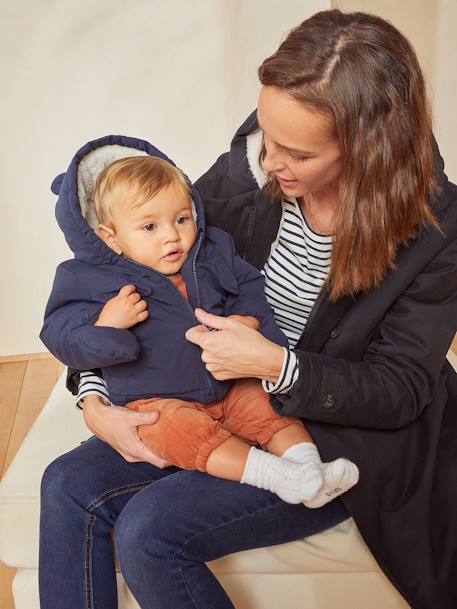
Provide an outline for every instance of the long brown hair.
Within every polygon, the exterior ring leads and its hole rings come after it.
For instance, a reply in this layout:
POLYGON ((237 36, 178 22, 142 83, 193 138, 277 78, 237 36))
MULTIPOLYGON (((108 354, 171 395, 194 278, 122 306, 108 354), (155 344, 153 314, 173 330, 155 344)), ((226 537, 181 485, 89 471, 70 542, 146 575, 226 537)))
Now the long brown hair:
MULTIPOLYGON (((343 167, 339 182, 340 205, 335 227, 331 266, 327 280, 332 300, 370 290, 379 285, 389 269, 394 269, 398 247, 417 235, 422 225, 439 226, 431 208, 439 189, 433 175, 434 157, 431 113, 427 99, 424 79, 414 50, 404 36, 389 23, 378 17, 362 13, 345 14, 337 9, 318 13, 291 31, 275 53, 264 61, 258 71, 261 84, 282 88, 293 98, 331 118, 343 158, 343 167)), ((279 192, 274 176, 270 176, 270 188, 279 192)))

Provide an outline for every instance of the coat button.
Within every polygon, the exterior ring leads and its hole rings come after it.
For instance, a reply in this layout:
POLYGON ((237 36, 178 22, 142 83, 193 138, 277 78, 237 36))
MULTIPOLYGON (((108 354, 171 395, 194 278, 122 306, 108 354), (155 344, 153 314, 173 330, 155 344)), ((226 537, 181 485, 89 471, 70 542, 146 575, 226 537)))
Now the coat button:
POLYGON ((332 394, 326 394, 323 398, 321 403, 322 407, 327 409, 333 407, 334 405, 334 398, 332 394))
POLYGON ((337 338, 340 334, 340 330, 338 329, 333 329, 330 334, 330 337, 333 339, 337 338))

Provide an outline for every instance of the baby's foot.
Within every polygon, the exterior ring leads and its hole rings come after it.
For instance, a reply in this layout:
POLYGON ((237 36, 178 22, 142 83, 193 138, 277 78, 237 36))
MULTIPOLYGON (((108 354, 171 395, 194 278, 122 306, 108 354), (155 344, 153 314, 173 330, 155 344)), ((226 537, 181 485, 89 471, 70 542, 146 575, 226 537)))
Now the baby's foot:
POLYGON ((324 480, 323 473, 323 469, 315 464, 309 462, 301 464, 297 464, 286 460, 281 460, 286 467, 281 473, 281 476, 276 479, 276 484, 271 490, 287 503, 296 504, 315 497, 322 486, 324 480))
POLYGON ((303 501, 304 505, 309 508, 317 508, 322 506, 344 493, 357 483, 359 476, 359 471, 356 465, 347 459, 339 458, 334 461, 324 464, 322 469, 323 473, 324 481, 323 485, 314 497, 308 500, 303 501))
POLYGON ((258 488, 268 490, 276 494, 287 503, 299 504, 316 496, 324 481, 322 465, 311 460, 301 463, 297 463, 276 456, 251 446, 243 474, 240 482, 249 484, 258 488))
POLYGON ((312 500, 317 494, 324 484, 324 476, 322 467, 311 461, 310 462, 306 462, 299 465, 298 470, 301 474, 302 477, 301 482, 301 490, 296 489, 297 491, 297 497, 300 492, 301 501, 308 500, 312 500))

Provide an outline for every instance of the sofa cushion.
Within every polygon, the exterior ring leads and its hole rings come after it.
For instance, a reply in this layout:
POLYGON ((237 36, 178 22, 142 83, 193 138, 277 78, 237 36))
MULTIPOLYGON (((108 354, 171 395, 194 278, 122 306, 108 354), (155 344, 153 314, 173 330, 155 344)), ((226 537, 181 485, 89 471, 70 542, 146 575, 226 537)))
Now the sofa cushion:
MULTIPOLYGON (((75 407, 73 398, 65 388, 65 374, 62 374, 47 403, 29 432, 5 476, 0 487, 0 559, 8 565, 32 569, 37 568, 38 559, 39 503, 40 482, 44 469, 54 458, 76 446, 91 435, 85 425, 81 411, 75 407)), ((246 551, 211 562, 211 567, 218 572, 249 572, 260 573, 277 572, 281 573, 322 572, 377 571, 378 567, 360 537, 351 518, 333 529, 306 539, 279 546, 246 551)))
MULTIPOLYGON (((272 586, 283 586, 285 595, 290 586, 302 591, 299 598, 320 598, 318 605, 312 603, 312 607, 329 607, 320 601, 330 602, 325 592, 333 589, 326 582, 334 581, 336 598, 339 588, 354 582, 354 600, 363 598, 362 587, 366 586, 372 599, 374 590, 378 591, 381 608, 403 609, 408 607, 385 578, 361 537, 353 520, 349 518, 334 528, 302 540, 271 547, 243 551, 212 561, 208 565, 228 589, 242 596, 252 589, 252 577, 263 582, 261 589, 266 590, 272 586), (242 583, 243 577, 247 579, 246 587, 242 583)), ((77 446, 91 435, 85 426, 81 411, 74 406, 74 399, 65 388, 65 374, 62 374, 47 403, 27 436, 0 485, 0 560, 11 566, 19 568, 17 585, 19 597, 21 577, 35 582, 38 563, 39 501, 40 482, 44 469, 53 459, 77 446)), ((125 593, 130 599, 125 607, 137 607, 127 590, 125 593)), ((264 606, 268 595, 264 595, 256 606, 264 606)), ((253 606, 250 601, 246 604, 240 597, 238 606, 253 606)), ((31 584, 31 589, 35 589, 35 583, 31 584)), ((32 596, 36 600, 36 591, 32 596)))

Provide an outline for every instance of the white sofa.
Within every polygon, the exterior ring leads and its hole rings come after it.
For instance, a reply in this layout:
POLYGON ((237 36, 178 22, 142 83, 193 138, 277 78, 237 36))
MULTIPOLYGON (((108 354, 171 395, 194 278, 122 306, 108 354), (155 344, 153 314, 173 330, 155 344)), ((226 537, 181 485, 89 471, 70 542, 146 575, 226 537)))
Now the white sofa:
MULTIPOLYGON (((332 529, 306 539, 278 546, 238 552, 208 564, 228 592, 237 609, 409 609, 406 604, 382 573, 360 536, 352 518, 332 529)), ((0 561, 18 570, 12 584, 16 609, 39 609, 37 568, 38 564, 39 492, 42 471, 54 458, 76 446, 90 434, 84 425, 81 413, 74 405, 74 400, 65 387, 65 374, 62 374, 46 405, 29 433, 0 485, 0 561)), ((138 609, 138 605, 118 573, 119 609, 138 609)), ((451 353, 449 357, 457 370, 457 358, 451 353)))

